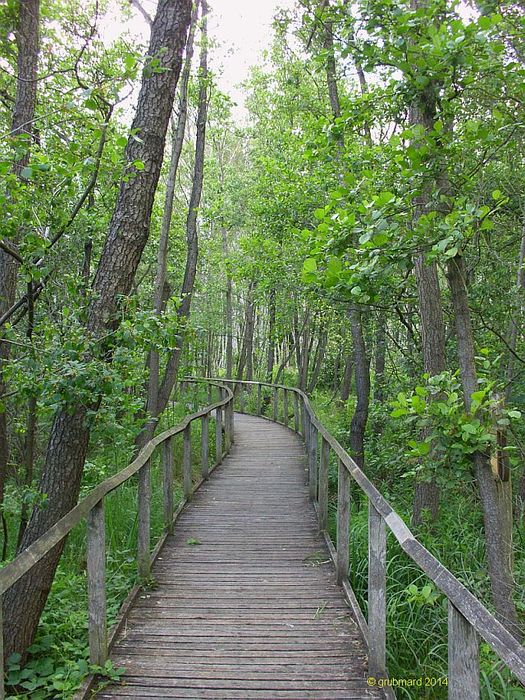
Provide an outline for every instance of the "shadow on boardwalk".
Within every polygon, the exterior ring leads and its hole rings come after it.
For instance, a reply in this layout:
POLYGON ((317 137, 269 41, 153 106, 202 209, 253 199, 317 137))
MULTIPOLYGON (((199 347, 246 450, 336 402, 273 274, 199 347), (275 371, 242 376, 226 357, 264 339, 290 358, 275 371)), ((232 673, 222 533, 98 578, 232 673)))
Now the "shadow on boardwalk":
POLYGON ((152 570, 158 586, 137 599, 110 654, 115 665, 127 669, 123 682, 100 691, 97 698, 192 698, 202 700, 214 698, 316 700, 381 698, 382 691, 367 687, 367 660, 363 639, 335 579, 335 572, 317 525, 315 513, 308 500, 304 453, 299 438, 286 428, 263 419, 237 414, 235 418, 236 442, 231 454, 194 496, 194 500, 178 520, 174 536, 169 537, 152 570))

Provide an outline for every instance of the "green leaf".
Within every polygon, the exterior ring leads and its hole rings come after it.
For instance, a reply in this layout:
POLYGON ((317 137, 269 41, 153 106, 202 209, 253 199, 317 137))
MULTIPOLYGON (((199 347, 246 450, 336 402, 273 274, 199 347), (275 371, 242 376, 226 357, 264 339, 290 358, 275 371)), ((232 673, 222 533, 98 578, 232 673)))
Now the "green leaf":
POLYGON ((303 266, 303 271, 306 272, 313 272, 317 271, 317 263, 315 258, 308 258, 304 261, 303 266))

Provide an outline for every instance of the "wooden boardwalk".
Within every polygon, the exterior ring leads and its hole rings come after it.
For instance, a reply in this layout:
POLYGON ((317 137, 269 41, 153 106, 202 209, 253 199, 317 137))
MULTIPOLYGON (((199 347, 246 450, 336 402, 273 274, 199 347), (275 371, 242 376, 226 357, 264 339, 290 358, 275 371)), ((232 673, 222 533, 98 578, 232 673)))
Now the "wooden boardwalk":
POLYGON ((158 586, 141 596, 131 610, 110 655, 115 665, 127 669, 123 682, 100 691, 97 698, 192 698, 202 700, 214 698, 316 700, 383 698, 381 690, 367 687, 367 660, 362 636, 335 580, 335 573, 322 537, 318 533, 315 511, 308 501, 304 452, 299 438, 287 428, 263 419, 237 414, 235 418, 235 444, 230 455, 195 495, 193 503, 180 516, 173 536, 169 537, 152 571, 158 586))

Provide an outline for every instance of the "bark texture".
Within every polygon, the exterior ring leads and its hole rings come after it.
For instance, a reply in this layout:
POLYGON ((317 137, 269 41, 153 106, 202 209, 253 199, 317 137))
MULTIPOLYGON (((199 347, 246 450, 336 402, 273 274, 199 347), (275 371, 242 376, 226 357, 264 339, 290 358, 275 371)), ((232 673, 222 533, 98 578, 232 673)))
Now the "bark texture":
MULTIPOLYGON (((19 13, 16 40, 18 52, 17 59, 17 77, 16 92, 12 118, 11 135, 15 137, 25 134, 33 138, 33 123, 37 93, 37 76, 39 49, 40 0, 24 0, 19 3, 19 13)), ((15 300, 19 264, 18 260, 0 247, 0 318, 12 307, 15 300)), ((6 477, 9 460, 9 445, 7 415, 5 411, 0 411, 0 510, 3 504, 6 477)), ((9 344, 2 342, 0 336, 0 397, 8 392, 4 380, 4 367, 9 359, 9 344)), ((14 162, 12 170, 19 178, 24 167, 28 164, 30 155, 30 141, 27 151, 20 159, 14 162)), ((7 529, 4 522, 3 550, 6 548, 7 529)), ((16 241, 9 244, 16 250, 16 241)))
MULTIPOLYGON (((140 136, 140 141, 129 139, 125 153, 130 172, 135 172, 133 161, 141 160, 145 169, 136 172, 135 176, 121 183, 117 201, 93 284, 93 290, 86 327, 87 333, 95 342, 118 325, 118 305, 121 297, 129 293, 147 239, 154 196, 160 173, 168 124, 180 71, 190 16, 191 4, 189 0, 160 0, 152 27, 149 56, 159 58, 163 71, 151 71, 146 63, 132 129, 140 136)), ((39 485, 40 491, 48 496, 46 505, 34 511, 24 534, 21 548, 26 548, 61 518, 77 501, 89 438, 88 408, 96 411, 97 405, 89 407, 79 404, 73 404, 58 411, 52 425, 45 463, 39 485)), ((4 600, 5 637, 4 653, 6 657, 15 651, 23 654, 32 641, 49 592, 63 547, 63 542, 6 593, 4 600)), ((97 350, 108 355, 108 349, 101 346, 97 350)))
MULTIPOLYGON (((506 524, 508 520, 506 513, 508 506, 504 494, 498 490, 498 485, 491 468, 489 456, 477 451, 473 456, 474 467, 483 511, 487 559, 493 599, 498 617, 514 636, 521 638, 513 596, 514 585, 511 566, 512 558, 512 545, 506 524)), ((447 276, 450 288, 455 318, 458 359, 466 409, 470 410, 472 394, 479 389, 475 361, 475 349, 468 298, 465 269, 463 258, 458 255, 450 260, 447 267, 447 276)))
POLYGON ((199 89, 195 157, 193 180, 186 226, 187 253, 184 277, 181 292, 181 302, 177 312, 180 330, 179 341, 176 347, 169 357, 158 395, 157 412, 162 412, 168 403, 177 375, 183 347, 184 327, 189 318, 193 292, 196 275, 199 250, 197 220, 202 191, 204 170, 204 158, 208 102, 208 60, 207 37, 207 23, 208 5, 206 0, 201 0, 201 7, 202 16, 201 23, 201 44, 199 75, 199 89))

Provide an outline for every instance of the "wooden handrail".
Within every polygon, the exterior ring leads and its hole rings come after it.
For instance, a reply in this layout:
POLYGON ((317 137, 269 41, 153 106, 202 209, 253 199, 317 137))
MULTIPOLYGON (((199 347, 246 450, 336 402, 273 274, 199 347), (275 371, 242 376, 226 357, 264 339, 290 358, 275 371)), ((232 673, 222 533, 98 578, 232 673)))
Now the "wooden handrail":
POLYGON ((161 433, 148 442, 131 463, 115 475, 103 481, 53 526, 12 561, 0 570, 0 700, 4 698, 3 637, 1 609, 2 595, 33 568, 51 549, 61 542, 84 519, 88 520, 87 541, 87 556, 90 655, 91 664, 103 665, 107 658, 107 642, 105 580, 105 547, 104 498, 135 475, 139 475, 138 493, 139 501, 138 553, 137 557, 139 576, 143 581, 147 580, 151 564, 150 547, 150 511, 151 489, 149 474, 150 459, 158 446, 163 445, 164 510, 166 531, 171 531, 173 518, 173 451, 172 438, 183 432, 184 437, 184 456, 183 463, 184 485, 184 498, 181 505, 190 500, 193 492, 190 455, 191 441, 191 424, 200 418, 203 422, 201 454, 201 473, 204 480, 208 474, 208 416, 215 411, 217 423, 216 464, 222 462, 222 415, 224 410, 226 417, 224 424, 226 453, 233 440, 233 392, 219 380, 208 383, 218 387, 223 398, 186 417, 177 425, 161 433))
MULTIPOLYGON (((369 612, 368 629, 363 630, 368 638, 371 673, 385 673, 386 567, 386 551, 384 527, 388 527, 405 553, 445 595, 449 602, 449 698, 473 698, 479 696, 478 642, 476 632, 484 639, 521 683, 525 684, 525 648, 467 588, 420 543, 405 523, 341 445, 322 424, 315 414, 305 393, 297 388, 268 382, 224 379, 197 380, 198 381, 220 381, 225 384, 239 384, 243 386, 257 386, 257 414, 261 414, 261 387, 269 387, 272 391, 272 420, 278 420, 277 394, 280 390, 283 395, 283 425, 288 423, 287 409, 288 401, 284 396, 291 392, 301 403, 301 422, 297 413, 294 417, 294 429, 305 438, 310 485, 310 497, 316 503, 321 526, 326 538, 326 511, 327 503, 326 472, 330 449, 337 456, 339 465, 338 491, 337 550, 331 542, 331 552, 337 552, 335 562, 339 581, 348 589, 348 533, 349 511, 348 481, 344 474, 349 474, 369 500, 369 570, 375 573, 369 580, 369 601, 373 600, 374 610, 369 612), (321 436, 321 464, 318 470, 318 441, 321 436)), ((293 401, 295 414, 298 402, 293 401)))

